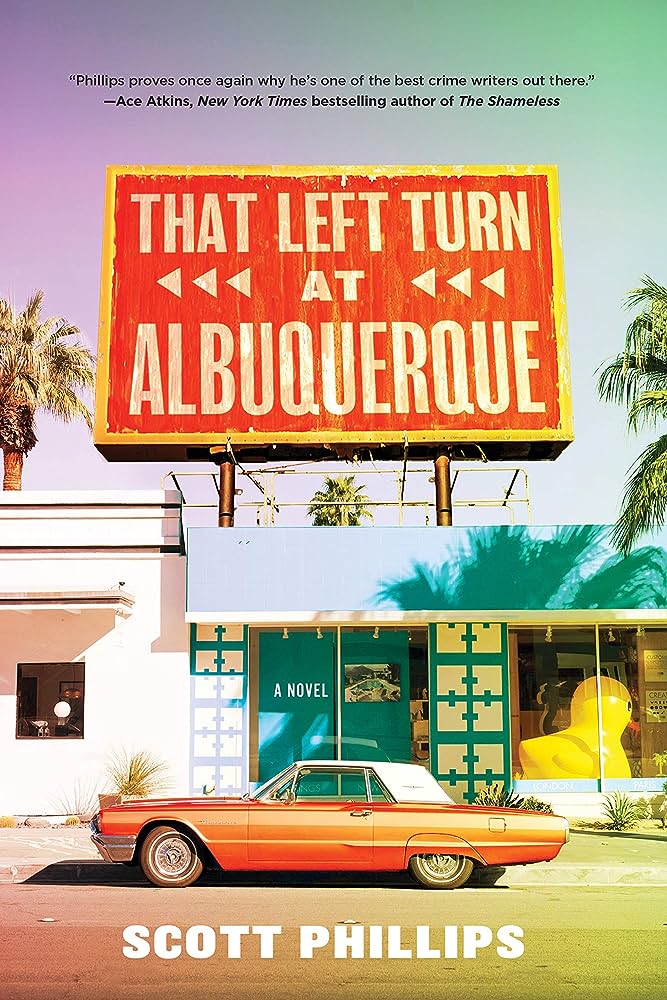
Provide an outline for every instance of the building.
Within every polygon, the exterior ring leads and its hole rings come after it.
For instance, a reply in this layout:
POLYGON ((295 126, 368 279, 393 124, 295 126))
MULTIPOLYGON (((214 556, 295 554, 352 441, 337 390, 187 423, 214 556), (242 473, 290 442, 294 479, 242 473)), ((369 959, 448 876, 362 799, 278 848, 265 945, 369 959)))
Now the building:
POLYGON ((662 547, 646 545, 624 560, 608 548, 604 526, 519 527, 484 528, 356 528, 190 529, 186 617, 191 624, 192 719, 191 742, 193 785, 213 783, 220 792, 234 793, 252 781, 261 781, 295 758, 330 756, 410 759, 426 763, 455 799, 471 802, 478 787, 498 781, 551 800, 574 815, 598 809, 602 793, 620 789, 647 795, 661 790, 667 765, 667 555, 662 547))
POLYGON ((184 537, 179 492, 21 493, 0 496, 0 753, 7 762, 0 784, 0 813, 67 813, 104 788, 106 763, 119 750, 151 750, 167 762, 174 792, 240 794, 296 758, 327 757, 416 760, 429 767, 455 799, 470 802, 479 786, 499 781, 550 800, 572 816, 598 811, 602 793, 620 789, 647 797, 660 791, 667 771, 667 552, 660 545, 646 545, 624 560, 610 550, 601 526, 449 528, 190 528, 184 537))
POLYGON ((0 814, 58 814, 87 811, 105 785, 105 769, 113 753, 136 750, 154 751, 167 762, 174 788, 187 788, 188 713, 187 636, 183 613, 185 567, 180 536, 180 495, 175 492, 36 492, 0 493, 0 628, 2 655, 0 665, 0 814))

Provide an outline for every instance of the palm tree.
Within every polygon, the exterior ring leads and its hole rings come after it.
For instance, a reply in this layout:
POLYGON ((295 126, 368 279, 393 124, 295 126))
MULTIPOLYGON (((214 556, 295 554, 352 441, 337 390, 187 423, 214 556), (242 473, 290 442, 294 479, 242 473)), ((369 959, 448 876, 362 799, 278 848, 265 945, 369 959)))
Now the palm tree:
POLYGON ((18 490, 22 488, 23 457, 36 445, 35 420, 37 410, 44 410, 66 423, 81 416, 92 430, 92 415, 79 394, 82 390, 93 392, 95 359, 87 347, 77 340, 66 344, 67 339, 79 333, 79 329, 60 317, 40 318, 44 292, 36 291, 30 298, 23 311, 17 314, 8 300, 0 300, 0 444, 4 457, 4 490, 18 490))
MULTIPOLYGON (((598 392, 603 401, 624 404, 628 409, 628 429, 634 432, 644 428, 656 428, 667 416, 667 289, 646 275, 641 287, 630 293, 626 301, 627 307, 641 310, 627 328, 624 351, 604 367, 599 377, 598 392)), ((663 526, 667 504, 667 434, 663 434, 647 446, 629 470, 622 502, 622 508, 611 537, 612 543, 626 555, 640 535, 663 526)))
POLYGON ((354 486, 354 475, 335 477, 325 476, 323 488, 315 492, 307 512, 315 526, 358 526, 363 518, 373 520, 373 514, 364 506, 370 498, 363 492, 365 486, 354 486))

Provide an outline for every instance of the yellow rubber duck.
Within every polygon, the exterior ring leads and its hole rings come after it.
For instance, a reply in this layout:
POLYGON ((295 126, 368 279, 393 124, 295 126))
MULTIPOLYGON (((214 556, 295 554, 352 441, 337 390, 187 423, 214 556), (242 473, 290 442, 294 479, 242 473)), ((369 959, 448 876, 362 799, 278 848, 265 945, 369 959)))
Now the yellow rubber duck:
MULTIPOLYGON (((600 774, 596 677, 592 676, 580 683, 574 691, 571 702, 571 725, 561 732, 522 741, 519 745, 519 755, 525 779, 565 779, 598 778, 600 774)), ((631 778, 629 762, 621 743, 621 736, 631 718, 631 697, 626 687, 617 680, 602 675, 600 679, 600 696, 602 700, 602 723, 604 771, 606 777, 631 778)))

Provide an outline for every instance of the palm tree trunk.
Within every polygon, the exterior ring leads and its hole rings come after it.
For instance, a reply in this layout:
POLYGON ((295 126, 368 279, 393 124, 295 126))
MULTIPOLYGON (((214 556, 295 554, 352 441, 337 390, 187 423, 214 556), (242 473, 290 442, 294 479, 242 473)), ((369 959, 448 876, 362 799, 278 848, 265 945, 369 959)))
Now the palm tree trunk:
POLYGON ((14 450, 6 446, 3 447, 4 459, 4 476, 3 489, 6 491, 20 491, 22 488, 22 473, 24 456, 22 452, 14 450))

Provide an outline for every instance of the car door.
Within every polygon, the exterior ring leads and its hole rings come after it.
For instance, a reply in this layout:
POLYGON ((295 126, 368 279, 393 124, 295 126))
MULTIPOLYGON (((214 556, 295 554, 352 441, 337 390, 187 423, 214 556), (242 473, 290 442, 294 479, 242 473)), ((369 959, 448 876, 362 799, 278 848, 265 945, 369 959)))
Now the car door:
POLYGON ((364 768, 357 767, 320 767, 313 765, 302 767, 297 771, 291 791, 286 797, 252 802, 249 811, 248 860, 262 867, 299 869, 342 870, 373 867, 373 810, 368 798, 364 768))

